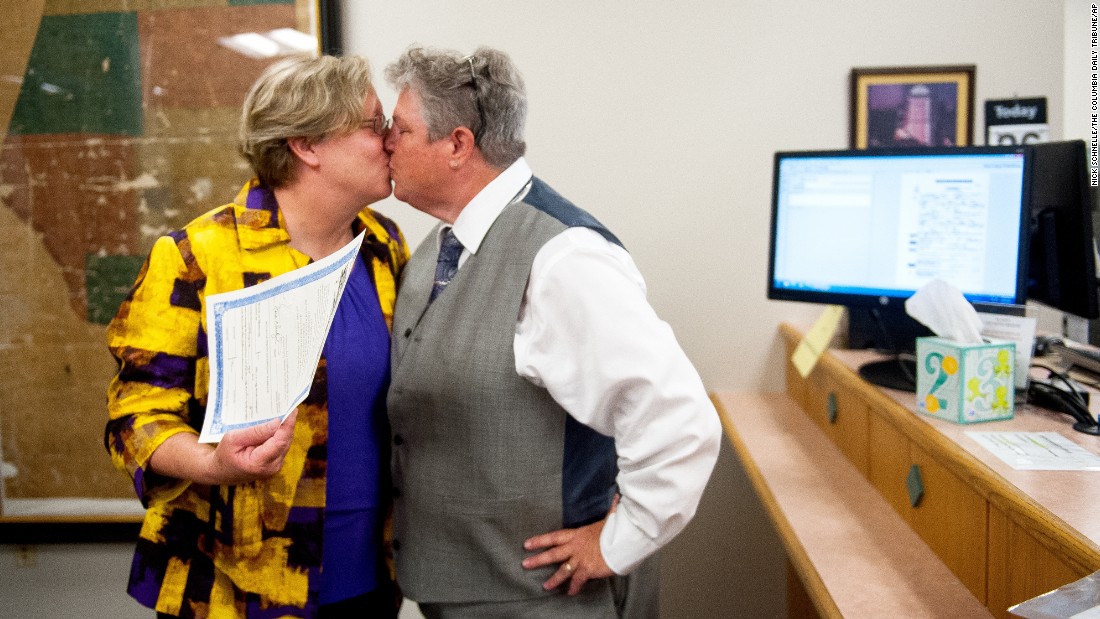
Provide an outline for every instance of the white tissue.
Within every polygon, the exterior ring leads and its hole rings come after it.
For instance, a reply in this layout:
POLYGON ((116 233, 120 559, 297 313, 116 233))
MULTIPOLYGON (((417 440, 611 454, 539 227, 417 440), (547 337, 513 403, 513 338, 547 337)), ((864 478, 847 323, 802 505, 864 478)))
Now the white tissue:
POLYGON ((917 290, 905 303, 906 312, 912 317, 926 326, 937 335, 964 344, 975 344, 984 342, 981 335, 982 323, 977 312, 958 289, 940 279, 934 279, 917 290))

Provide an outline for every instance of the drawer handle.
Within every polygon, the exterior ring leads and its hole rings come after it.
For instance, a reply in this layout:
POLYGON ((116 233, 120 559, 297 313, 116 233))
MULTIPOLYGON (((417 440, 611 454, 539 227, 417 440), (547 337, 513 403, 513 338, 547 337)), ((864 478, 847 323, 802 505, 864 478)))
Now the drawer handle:
POLYGON ((835 424, 838 413, 838 406, 835 392, 831 392, 828 394, 827 405, 827 417, 830 424, 835 424))
POLYGON ((919 465, 915 464, 911 466, 906 481, 911 507, 917 508, 923 496, 924 490, 922 477, 919 465))

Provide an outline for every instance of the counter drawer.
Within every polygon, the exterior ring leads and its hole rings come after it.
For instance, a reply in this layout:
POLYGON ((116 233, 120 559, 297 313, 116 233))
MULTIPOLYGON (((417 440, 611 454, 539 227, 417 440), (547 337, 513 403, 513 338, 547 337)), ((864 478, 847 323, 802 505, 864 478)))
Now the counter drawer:
POLYGON ((892 425, 877 415, 871 415, 869 421, 869 479, 887 501, 910 525, 979 600, 986 600, 986 567, 989 506, 984 497, 912 442, 892 425))

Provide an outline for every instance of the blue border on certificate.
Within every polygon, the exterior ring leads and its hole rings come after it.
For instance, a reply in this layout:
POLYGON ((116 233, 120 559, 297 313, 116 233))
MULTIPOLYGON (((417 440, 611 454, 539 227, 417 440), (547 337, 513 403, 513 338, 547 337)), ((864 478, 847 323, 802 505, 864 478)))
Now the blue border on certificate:
MULTIPOLYGON (((362 244, 357 244, 348 248, 344 254, 331 264, 303 278, 299 278, 255 293, 245 297, 215 304, 210 307, 214 323, 210 328, 210 333, 217 335, 215 349, 210 352, 216 356, 218 372, 214 377, 211 392, 208 397, 215 397, 215 405, 210 422, 210 432, 218 436, 232 430, 245 428, 264 423, 272 418, 238 424, 223 424, 221 420, 223 401, 224 380, 222 319, 225 312, 262 301, 323 278, 342 268, 359 254, 362 244)), ((307 395, 309 386, 291 401, 299 401, 307 395)), ((284 416, 292 411, 286 410, 279 416, 284 416)))

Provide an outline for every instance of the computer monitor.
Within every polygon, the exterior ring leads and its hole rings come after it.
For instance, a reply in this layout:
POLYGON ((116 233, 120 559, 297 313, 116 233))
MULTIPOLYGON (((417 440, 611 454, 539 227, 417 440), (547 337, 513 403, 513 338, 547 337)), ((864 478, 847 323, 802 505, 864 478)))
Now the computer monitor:
MULTIPOLYGON (((775 153, 767 298, 841 305, 849 310, 849 347, 878 348, 897 353, 914 350, 916 336, 930 333, 904 312, 904 301, 927 282, 939 278, 953 285, 975 304, 1024 304, 1026 294, 1027 168, 1029 152, 1023 146, 998 146, 783 152, 775 153)), ((913 390, 912 362, 867 365, 859 371, 867 380, 890 387, 913 390)))
POLYGON ((1090 182, 1085 141, 1080 140, 1030 144, 1030 249, 1027 292, 1028 298, 1083 319, 1100 319, 1100 306, 1098 302, 1090 182))

